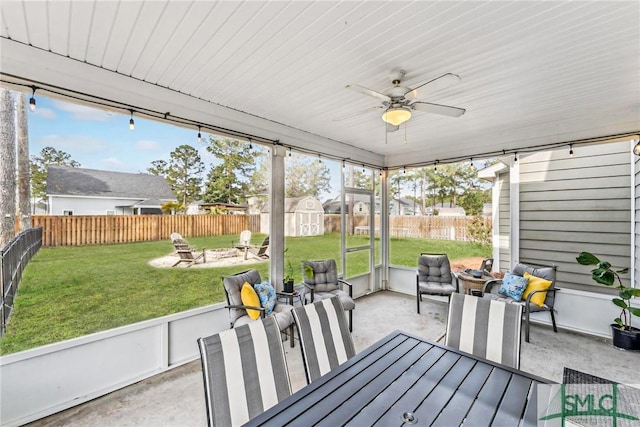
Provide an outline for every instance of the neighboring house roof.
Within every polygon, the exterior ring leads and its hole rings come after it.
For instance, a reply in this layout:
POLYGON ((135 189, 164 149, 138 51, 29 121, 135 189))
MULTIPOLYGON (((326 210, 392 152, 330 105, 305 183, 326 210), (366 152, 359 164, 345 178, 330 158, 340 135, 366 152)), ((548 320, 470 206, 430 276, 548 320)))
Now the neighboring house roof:
POLYGON ((50 165, 48 169, 47 184, 46 191, 47 195, 121 198, 142 199, 175 200, 175 196, 166 180, 160 176, 141 173, 126 173, 50 165))
POLYGON ((478 171, 478 178, 487 180, 488 181, 493 181, 496 175, 509 168, 504 162, 499 162, 478 171))

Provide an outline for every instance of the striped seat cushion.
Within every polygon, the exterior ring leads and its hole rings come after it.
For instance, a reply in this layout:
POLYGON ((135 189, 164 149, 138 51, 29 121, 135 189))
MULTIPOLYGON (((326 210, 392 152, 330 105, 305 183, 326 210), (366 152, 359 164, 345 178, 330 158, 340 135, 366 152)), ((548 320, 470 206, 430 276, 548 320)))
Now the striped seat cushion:
POLYGON ((500 301, 481 298, 470 295, 454 293, 450 301, 445 344, 463 351, 486 359, 513 367, 517 369, 519 365, 522 305, 518 304, 510 304, 500 301))
POLYGON ((272 316, 263 320, 259 320, 204 338, 198 339, 202 365, 208 421, 209 425, 222 426, 234 426, 243 424, 290 395, 291 390, 284 352, 276 320, 272 316))
POLYGON ((307 380, 310 383, 343 363, 349 358, 355 355, 355 350, 342 305, 339 298, 334 296, 330 298, 320 300, 294 309, 293 315, 298 331, 307 380))

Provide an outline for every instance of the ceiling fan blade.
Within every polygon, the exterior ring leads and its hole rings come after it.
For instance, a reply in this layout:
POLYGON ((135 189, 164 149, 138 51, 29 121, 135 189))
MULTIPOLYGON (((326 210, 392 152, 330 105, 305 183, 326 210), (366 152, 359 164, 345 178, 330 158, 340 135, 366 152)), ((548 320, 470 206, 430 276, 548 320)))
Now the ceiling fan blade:
POLYGON ((448 116, 453 117, 459 117, 463 115, 466 111, 465 109, 456 107, 437 104, 424 102, 414 102, 410 107, 415 110, 448 116))
POLYGON ((397 131, 399 128, 400 127, 389 123, 386 123, 386 129, 387 133, 389 133, 397 131))
POLYGON ((409 99, 417 99, 419 96, 422 97, 427 93, 440 89, 445 88, 453 84, 460 82, 460 78, 457 74, 447 73, 420 85, 405 93, 405 97, 409 99), (420 95, 418 95, 418 89, 420 89, 423 88, 420 92, 420 95))
POLYGON ((340 121, 344 120, 364 114, 370 112, 382 109, 385 107, 381 105, 379 106, 375 106, 367 108, 363 110, 358 111, 349 113, 335 118, 334 117, 333 121, 340 121))
POLYGON ((346 85, 345 87, 348 89, 354 90, 361 93, 377 98, 383 101, 391 101, 390 97, 384 94, 375 91, 364 87, 359 85, 346 85))

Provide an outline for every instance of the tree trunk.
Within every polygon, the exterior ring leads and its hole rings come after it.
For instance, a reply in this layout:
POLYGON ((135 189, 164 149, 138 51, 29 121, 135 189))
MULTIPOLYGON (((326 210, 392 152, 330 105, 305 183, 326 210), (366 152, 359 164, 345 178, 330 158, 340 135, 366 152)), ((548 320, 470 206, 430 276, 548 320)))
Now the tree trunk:
POLYGON ((15 108, 13 95, 8 89, 0 89, 0 248, 3 248, 15 235, 14 230, 16 206, 16 190, 15 186, 16 170, 15 141, 16 137, 15 130, 15 108))
POLYGON ((27 105, 27 97, 25 93, 19 92, 17 98, 17 155, 18 201, 19 231, 23 231, 32 227, 30 203, 30 175, 29 152, 28 124, 27 105))

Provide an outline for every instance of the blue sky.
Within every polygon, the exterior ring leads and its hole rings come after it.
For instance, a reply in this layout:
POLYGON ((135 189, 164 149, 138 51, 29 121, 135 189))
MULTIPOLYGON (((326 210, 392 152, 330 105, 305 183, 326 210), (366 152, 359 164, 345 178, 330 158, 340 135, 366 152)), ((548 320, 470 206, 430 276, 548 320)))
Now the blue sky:
POLYGON ((181 144, 188 144, 198 149, 207 165, 214 159, 205 151, 205 144, 197 142, 197 131, 135 117, 135 131, 129 130, 129 115, 105 111, 38 96, 36 110, 29 113, 30 155, 39 154, 43 147, 50 146, 69 154, 85 168, 125 172, 145 172, 153 160, 169 160, 169 153, 181 144))
MULTIPOLYGON (((198 149, 206 168, 203 179, 215 158, 205 150, 205 144, 197 141, 197 128, 189 129, 136 117, 134 112, 135 128, 134 132, 129 129, 130 114, 115 113, 36 95, 37 107, 35 111, 29 111, 29 150, 31 156, 39 154, 44 147, 50 146, 67 153, 84 168, 135 173, 146 172, 154 160, 169 160, 169 155, 178 145, 187 144, 198 149)), ((326 162, 331 172, 331 194, 322 196, 321 201, 334 196, 340 189, 339 179, 340 165, 336 162, 326 162)), ((206 139, 206 133, 202 131, 203 139, 206 139)))

